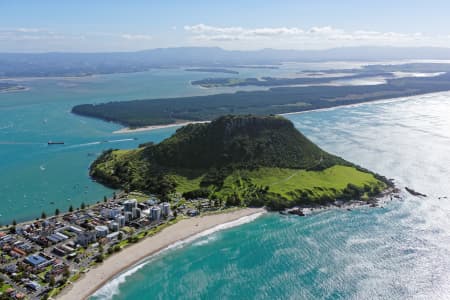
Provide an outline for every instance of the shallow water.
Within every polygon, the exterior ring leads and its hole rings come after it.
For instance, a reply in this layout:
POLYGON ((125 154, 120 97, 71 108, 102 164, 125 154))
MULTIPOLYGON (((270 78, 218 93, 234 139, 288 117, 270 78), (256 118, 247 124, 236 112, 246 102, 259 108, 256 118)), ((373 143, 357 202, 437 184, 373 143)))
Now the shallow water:
MULTIPOLYGON (((50 215, 57 208, 64 212, 71 205, 78 208, 82 202, 91 203, 102 200, 104 195, 110 195, 112 191, 90 180, 88 176, 88 166, 103 150, 111 148, 133 148, 144 142, 162 140, 174 132, 176 128, 164 129, 156 131, 125 134, 112 134, 122 126, 93 119, 77 116, 70 113, 71 108, 76 104, 123 100, 196 95, 224 92, 235 92, 235 88, 211 89, 202 89, 191 85, 189 81, 221 74, 211 74, 188 72, 178 69, 168 69, 129 74, 118 74, 66 79, 30 79, 20 80, 20 84, 29 87, 29 91, 0 94, 0 190, 2 194, 2 205, 0 209, 0 224, 9 224, 14 218, 18 221, 33 219, 45 211, 50 215), (47 145, 47 141, 64 141, 65 145, 47 145)), ((253 76, 262 70, 240 69, 242 77, 253 76)), ((271 73, 288 72, 281 70, 263 70, 271 73)))

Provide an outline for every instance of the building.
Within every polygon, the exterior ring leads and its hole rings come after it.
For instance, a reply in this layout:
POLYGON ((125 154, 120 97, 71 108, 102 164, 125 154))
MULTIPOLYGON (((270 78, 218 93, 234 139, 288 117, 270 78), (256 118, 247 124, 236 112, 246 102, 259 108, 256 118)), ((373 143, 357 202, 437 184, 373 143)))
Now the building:
POLYGON ((132 212, 133 208, 136 208, 137 206, 137 200, 135 199, 129 199, 125 201, 124 201, 123 205, 124 207, 124 211, 127 212, 132 212))
POLYGON ((70 226, 66 229, 69 231, 73 232, 77 234, 80 234, 84 232, 84 230, 78 227, 74 226, 70 226))
POLYGON ((26 287, 31 290, 36 291, 37 291, 41 288, 40 284, 34 281, 29 281, 25 284, 25 288, 26 287))
POLYGON ((133 208, 132 211, 132 217, 133 219, 140 218, 141 216, 141 209, 136 207, 137 208, 133 208))
POLYGON ((99 225, 100 226, 96 226, 95 229, 96 237, 99 238, 105 237, 107 236, 109 231, 107 226, 99 225))
POLYGON ((167 217, 168 215, 169 217, 170 211, 170 204, 167 202, 163 202, 161 205, 162 211, 162 215, 167 217))
POLYGON ((109 242, 116 241, 117 241, 119 236, 120 232, 115 232, 108 234, 106 237, 109 242))
POLYGON ((125 216, 119 215, 115 217, 115 219, 119 226, 120 227, 121 227, 125 226, 126 220, 125 221, 125 216))
POLYGON ((53 253, 57 255, 62 257, 63 256, 67 254, 67 252, 65 250, 58 247, 54 247, 56 248, 53 248, 52 253, 53 253))
POLYGON ((118 223, 118 222, 113 221, 113 223, 112 221, 109 225, 109 229, 113 232, 117 232, 118 231, 120 227, 118 223))
POLYGON ((51 262, 46 258, 39 254, 35 255, 31 255, 25 258, 24 261, 29 264, 35 268, 42 268, 48 266, 51 262))
POLYGON ((117 216, 121 214, 121 210, 118 208, 105 208, 101 210, 100 214, 105 218, 109 219, 113 219, 117 216))
POLYGON ((124 214, 126 224, 127 223, 131 222, 133 218, 132 216, 132 212, 126 211, 124 214))
POLYGON ((157 201, 151 198, 152 199, 147 200, 146 203, 147 205, 152 206, 157 204, 157 201))
POLYGON ((117 216, 121 214, 121 210, 118 208, 112 208, 110 211, 109 218, 112 219, 116 218, 117 216))
POLYGON ((187 215, 193 217, 199 215, 199 211, 195 209, 190 209, 187 211, 187 215))
POLYGON ((149 215, 151 220, 154 221, 159 221, 161 217, 161 208, 157 206, 153 206, 150 210, 150 214, 149 215))
POLYGON ((83 232, 77 235, 77 243, 82 246, 85 247, 92 243, 96 241, 96 233, 92 231, 87 231, 89 232, 83 232))
POLYGON ((103 208, 100 212, 101 216, 105 218, 109 218, 110 213, 110 209, 108 208, 103 208))

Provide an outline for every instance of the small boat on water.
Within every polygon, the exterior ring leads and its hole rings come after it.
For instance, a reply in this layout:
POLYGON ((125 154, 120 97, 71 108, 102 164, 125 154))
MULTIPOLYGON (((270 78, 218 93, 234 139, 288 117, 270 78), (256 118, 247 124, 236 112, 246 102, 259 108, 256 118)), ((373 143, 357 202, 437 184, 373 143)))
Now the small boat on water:
POLYGON ((57 142, 52 141, 48 141, 48 145, 62 145, 65 143, 62 141, 55 141, 57 142))

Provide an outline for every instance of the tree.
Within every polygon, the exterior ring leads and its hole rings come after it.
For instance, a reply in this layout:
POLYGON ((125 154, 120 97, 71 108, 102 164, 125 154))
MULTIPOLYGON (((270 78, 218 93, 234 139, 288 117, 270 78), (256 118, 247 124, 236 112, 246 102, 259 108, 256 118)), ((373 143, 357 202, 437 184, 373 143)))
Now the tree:
POLYGON ((84 202, 82 202, 81 205, 80 209, 81 208, 83 211, 86 207, 86 206, 84 202))
POLYGON ((108 199, 106 198, 108 197, 104 196, 103 201, 104 202, 106 203, 108 199))
POLYGON ((41 214, 41 219, 45 219, 47 217, 45 212, 44 210, 41 214))
POLYGON ((69 210, 69 212, 73 212, 73 210, 74 210, 72 205, 70 205, 69 210))
POLYGON ((55 210, 55 214, 57 217, 60 213, 60 211, 57 207, 55 210))
POLYGON ((123 239, 123 234, 124 233, 120 232, 118 234, 118 239, 119 241, 123 239))
POLYGON ((113 192, 113 199, 116 199, 117 195, 116 196, 116 192, 113 192))
POLYGON ((68 265, 65 265, 64 267, 63 276, 67 278, 70 276, 70 270, 68 265))
POLYGON ((17 223, 15 219, 12 221, 12 225, 15 226, 17 225, 17 223))
POLYGON ((53 275, 51 275, 49 280, 49 284, 51 287, 55 286, 56 282, 55 281, 55 276, 53 275))

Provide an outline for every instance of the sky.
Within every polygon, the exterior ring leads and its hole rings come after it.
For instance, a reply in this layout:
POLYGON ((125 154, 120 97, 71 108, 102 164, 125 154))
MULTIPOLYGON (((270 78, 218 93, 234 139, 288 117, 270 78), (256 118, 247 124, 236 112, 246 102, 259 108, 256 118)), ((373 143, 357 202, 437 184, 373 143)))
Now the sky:
POLYGON ((306 1, 300 0, 225 0, 221 1, 187 0, 182 1, 168 0, 152 1, 122 0, 0 0, 0 52, 47 52, 52 51, 79 52, 130 51, 166 47, 201 46, 217 46, 225 49, 252 50, 265 48, 288 49, 322 49, 351 46, 427 46, 450 47, 450 1, 446 0, 310 0, 306 1))

